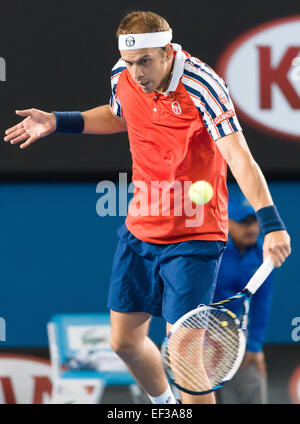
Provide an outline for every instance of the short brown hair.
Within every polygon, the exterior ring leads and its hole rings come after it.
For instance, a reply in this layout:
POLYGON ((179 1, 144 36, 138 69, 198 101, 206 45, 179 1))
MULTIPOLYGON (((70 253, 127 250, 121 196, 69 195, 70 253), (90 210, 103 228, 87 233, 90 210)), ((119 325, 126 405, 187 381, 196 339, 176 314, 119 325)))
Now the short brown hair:
POLYGON ((169 31, 170 27, 167 21, 161 16, 153 12, 147 11, 132 11, 125 16, 121 21, 118 28, 116 34, 118 38, 120 34, 141 33, 149 33, 154 32, 169 31))

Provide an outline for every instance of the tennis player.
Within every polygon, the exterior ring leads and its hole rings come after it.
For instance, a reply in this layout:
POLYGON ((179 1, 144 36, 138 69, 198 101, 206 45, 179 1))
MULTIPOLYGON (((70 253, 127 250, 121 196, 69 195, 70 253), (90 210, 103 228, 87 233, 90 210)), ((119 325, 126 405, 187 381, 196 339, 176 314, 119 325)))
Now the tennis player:
MULTIPOLYGON (((166 379, 159 351, 147 335, 151 316, 164 316, 168 328, 182 315, 202 303, 206 304, 212 301, 220 260, 226 244, 228 231, 226 173, 227 163, 243 192, 255 210, 265 235, 263 255, 271 257, 278 268, 290 253, 290 238, 274 204, 265 179, 250 152, 244 137, 225 83, 207 64, 184 51, 180 45, 172 43, 172 30, 164 18, 153 12, 131 12, 124 17, 117 30, 118 44, 121 58, 112 69, 111 78, 112 93, 110 103, 84 112, 45 112, 34 109, 15 112, 26 119, 7 130, 5 140, 13 144, 22 142, 21 148, 27 147, 38 139, 54 132, 93 134, 128 132, 133 162, 133 180, 136 188, 124 226, 119 231, 119 241, 114 260, 108 302, 111 313, 112 334, 111 343, 113 349, 124 361, 135 378, 148 394, 153 403, 175 403, 175 399, 166 379), (213 197, 204 207, 197 226, 188 208, 177 209, 179 186, 204 179, 213 187, 213 197), (170 183, 170 204, 166 205, 162 195, 156 202, 148 196, 152 188, 164 182, 170 183)), ((182 403, 215 403, 215 395, 194 396, 182 393, 182 403)), ((182 191, 182 203, 187 199, 182 191)))

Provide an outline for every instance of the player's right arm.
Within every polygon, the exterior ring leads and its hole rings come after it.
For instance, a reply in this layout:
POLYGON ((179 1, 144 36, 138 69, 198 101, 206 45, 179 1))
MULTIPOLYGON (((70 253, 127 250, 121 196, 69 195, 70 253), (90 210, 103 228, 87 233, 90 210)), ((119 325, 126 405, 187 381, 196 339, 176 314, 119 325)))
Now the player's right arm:
MULTIPOLYGON (((5 133, 4 141, 9 142, 12 144, 21 143, 20 148, 25 148, 40 138, 44 137, 56 131, 56 118, 54 113, 49 113, 36 109, 28 109, 26 110, 17 110, 16 113, 20 116, 25 118, 20 123, 6 130, 5 133)), ((112 110, 109 104, 98 107, 81 113, 84 119, 84 128, 82 133, 87 134, 108 134, 126 131, 127 129, 125 118, 117 116, 112 110)))

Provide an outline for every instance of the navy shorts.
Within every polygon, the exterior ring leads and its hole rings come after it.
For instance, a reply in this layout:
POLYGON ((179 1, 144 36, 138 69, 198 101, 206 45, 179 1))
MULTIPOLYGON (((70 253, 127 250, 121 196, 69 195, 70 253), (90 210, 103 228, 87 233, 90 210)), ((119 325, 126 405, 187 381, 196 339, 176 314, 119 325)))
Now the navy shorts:
POLYGON ((213 241, 193 240, 168 244, 157 244, 141 241, 132 235, 124 224, 117 232, 120 238, 113 261, 113 266, 107 305, 109 309, 121 312, 145 312, 154 316, 163 317, 168 323, 172 324, 184 314, 190 310, 195 308, 200 304, 208 304, 212 302, 220 263, 226 243, 221 241, 213 241))

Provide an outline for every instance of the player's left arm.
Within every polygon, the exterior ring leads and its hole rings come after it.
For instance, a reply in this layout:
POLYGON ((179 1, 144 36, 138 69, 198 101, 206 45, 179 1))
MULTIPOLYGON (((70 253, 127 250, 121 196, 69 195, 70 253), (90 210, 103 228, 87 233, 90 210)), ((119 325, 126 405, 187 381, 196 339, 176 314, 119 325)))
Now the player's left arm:
MULTIPOLYGON (((278 230, 272 230, 272 219, 276 220, 272 198, 266 181, 260 168, 254 159, 250 151, 246 141, 241 130, 220 138, 216 142, 218 148, 225 159, 242 191, 255 210, 266 222, 269 232, 265 233, 263 251, 264 259, 269 256, 273 261, 275 266, 279 267, 291 253, 290 237, 286 230, 282 229, 278 230)), ((278 222, 281 220, 278 215, 278 222)), ((276 228, 276 222, 273 227, 276 228)))

